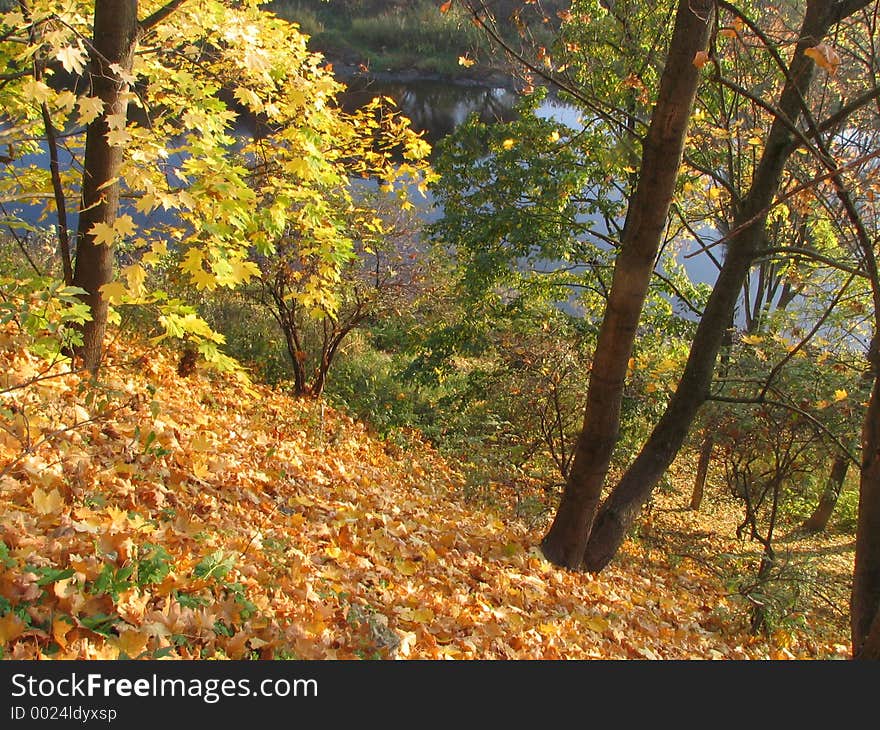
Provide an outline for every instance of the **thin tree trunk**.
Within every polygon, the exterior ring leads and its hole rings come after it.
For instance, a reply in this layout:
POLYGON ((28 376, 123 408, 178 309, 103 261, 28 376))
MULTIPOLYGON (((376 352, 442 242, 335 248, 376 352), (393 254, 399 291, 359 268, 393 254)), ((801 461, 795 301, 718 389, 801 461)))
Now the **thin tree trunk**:
POLYGON ((664 413, 636 458, 601 507, 587 545, 584 567, 597 573, 611 561, 656 485, 679 451, 700 407, 708 397, 716 361, 726 329, 732 320, 739 294, 763 240, 767 216, 778 190, 784 166, 796 147, 790 125, 795 124, 801 115, 803 102, 815 73, 815 64, 803 53, 808 47, 814 46, 841 17, 843 4, 809 0, 798 40, 778 106, 779 115, 773 122, 749 192, 734 223, 725 260, 696 332, 682 377, 664 413))
POLYGON ((850 463, 849 458, 843 454, 838 454, 835 458, 829 476, 822 494, 816 507, 811 515, 802 525, 803 530, 812 533, 817 533, 825 530, 838 500, 850 463))
POLYGON ((714 445, 714 439, 711 433, 706 433, 702 443, 698 463, 696 477, 689 506, 691 510, 699 510, 703 499, 708 470, 714 445))
POLYGON ((61 178, 58 148, 57 131, 54 126, 48 104, 43 101, 41 108, 47 145, 50 159, 50 172, 56 208, 57 222, 56 226, 64 283, 70 286, 73 282, 73 272, 66 206, 63 184, 61 178))
POLYGON ((83 344, 76 350, 86 368, 95 372, 101 363, 103 339, 108 315, 108 304, 100 288, 113 280, 114 249, 111 244, 97 243, 91 231, 97 222, 112 226, 118 214, 120 186, 116 180, 123 158, 123 148, 118 145, 110 145, 107 138, 109 116, 125 119, 128 105, 124 92, 128 87, 110 67, 116 63, 124 71, 131 71, 138 35, 137 0, 96 0, 94 14, 94 33, 90 70, 93 93, 104 102, 103 114, 89 124, 87 128, 81 201, 77 235, 76 260, 73 283, 88 292, 83 298, 91 309, 92 319, 82 326, 83 344))
POLYGON ((875 380, 862 428, 862 460, 854 574, 850 606, 852 647, 853 657, 857 659, 880 659, 880 541, 877 537, 880 533, 880 380, 876 375, 880 362, 876 351, 877 335, 872 346, 875 374, 875 380))
POLYGON ((644 144, 638 185, 629 206, 620 249, 615 265, 612 285, 592 364, 583 427, 577 442, 570 472, 553 524, 542 542, 542 551, 554 563, 572 568, 580 565, 618 435, 622 394, 629 359, 672 198, 700 73, 693 63, 696 53, 706 48, 715 4, 710 0, 682 0, 679 5, 667 59, 661 80, 658 98, 644 144))

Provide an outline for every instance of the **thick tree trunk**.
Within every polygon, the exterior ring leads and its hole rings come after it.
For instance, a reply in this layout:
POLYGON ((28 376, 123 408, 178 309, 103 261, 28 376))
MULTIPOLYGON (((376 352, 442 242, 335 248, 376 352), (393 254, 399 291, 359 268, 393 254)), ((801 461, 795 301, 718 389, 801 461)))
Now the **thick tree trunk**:
POLYGON ((94 14, 94 33, 90 73, 94 94, 104 102, 104 112, 87 127, 82 192, 77 235, 76 260, 73 283, 88 292, 83 298, 91 309, 92 319, 82 327, 83 344, 76 350, 86 368, 94 371, 99 367, 102 356, 102 347, 108 312, 108 303, 101 293, 101 287, 112 281, 114 273, 114 251, 111 245, 96 242, 91 230, 97 222, 113 226, 118 213, 120 185, 116 180, 123 157, 123 147, 108 144, 108 116, 126 117, 128 103, 123 91, 128 87, 109 66, 116 64, 125 71, 131 71, 138 32, 136 0, 96 0, 94 14))
POLYGON ((632 464, 602 505, 589 538, 583 565, 592 572, 599 572, 612 559, 654 488, 679 451, 699 408, 707 399, 717 357, 727 328, 732 319, 740 292, 764 237, 766 219, 779 187, 784 166, 795 148, 794 136, 790 128, 801 116, 803 102, 815 72, 815 64, 803 52, 824 37, 831 25, 840 19, 841 5, 820 0, 810 0, 777 109, 780 115, 772 124, 761 159, 755 172, 751 188, 734 223, 724 263, 698 327, 681 380, 663 415, 632 464))
POLYGON ((810 533, 818 533, 825 530, 838 500, 850 463, 849 457, 840 453, 834 460, 829 476, 822 494, 816 507, 812 514, 802 525, 803 530, 810 533))
MULTIPOLYGON (((851 616, 851 633, 853 657, 857 659, 880 659, 880 541, 877 537, 880 533, 880 381, 876 377, 864 420, 862 432, 862 458, 855 562, 850 610, 851 616)), ((876 368, 880 363, 874 362, 876 368)))
POLYGON ((714 443, 714 439, 711 433, 706 433, 702 442, 694 485, 689 506, 690 510, 699 510, 701 506, 704 494, 705 486, 714 443))
POLYGON ((683 0, 679 5, 665 68, 661 80, 658 98, 643 147, 639 182, 629 206, 619 253, 615 265, 612 285, 593 360, 582 431, 577 442, 570 472, 553 524, 542 542, 543 553, 554 563, 572 568, 580 565, 618 435, 622 394, 627 367, 673 193, 700 73, 693 63, 696 53, 706 48, 715 3, 710 0, 683 0))

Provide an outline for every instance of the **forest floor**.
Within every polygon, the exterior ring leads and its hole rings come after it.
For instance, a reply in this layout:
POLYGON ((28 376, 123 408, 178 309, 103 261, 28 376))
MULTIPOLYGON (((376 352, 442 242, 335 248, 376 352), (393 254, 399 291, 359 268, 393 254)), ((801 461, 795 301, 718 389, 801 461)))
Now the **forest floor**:
POLYGON ((853 551, 852 536, 782 537, 777 541, 784 572, 762 600, 793 607, 776 613, 769 633, 749 635, 748 606, 738 588, 757 569, 757 547, 736 538, 737 506, 713 486, 699 512, 687 510, 689 464, 680 464, 682 488, 662 491, 612 564, 598 576, 561 571, 544 560, 536 546, 546 528, 546 516, 525 521, 514 508, 530 487, 494 488, 494 507, 464 495, 465 474, 414 436, 404 445, 377 440, 364 426, 318 402, 301 402, 232 374, 205 371, 177 374, 178 354, 119 340, 111 344, 98 386, 27 351, 14 331, 0 331, 0 436, 0 651, 3 658, 141 658, 714 659, 822 659, 848 657, 847 601, 853 551))

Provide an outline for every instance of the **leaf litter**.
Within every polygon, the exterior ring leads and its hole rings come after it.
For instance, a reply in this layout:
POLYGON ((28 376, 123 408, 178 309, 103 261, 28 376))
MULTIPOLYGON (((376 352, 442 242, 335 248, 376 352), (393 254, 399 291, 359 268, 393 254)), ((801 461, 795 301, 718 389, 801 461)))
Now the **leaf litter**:
POLYGON ((640 538, 628 541, 615 562, 599 575, 569 572, 548 564, 536 547, 547 525, 514 517, 512 510, 464 499, 464 470, 413 435, 405 446, 375 438, 364 425, 319 402, 298 400, 235 375, 202 371, 180 377, 173 353, 128 342, 111 344, 98 386, 62 365, 48 367, 7 330, 0 337, 0 360, 6 376, 0 400, 0 647, 4 659, 286 659, 773 659, 846 657, 844 627, 821 635, 793 630, 755 638, 736 617, 735 597, 703 555, 743 549, 729 524, 715 534, 705 524, 711 513, 685 513, 663 494, 642 522, 640 538), (676 537, 688 556, 671 559, 676 537))

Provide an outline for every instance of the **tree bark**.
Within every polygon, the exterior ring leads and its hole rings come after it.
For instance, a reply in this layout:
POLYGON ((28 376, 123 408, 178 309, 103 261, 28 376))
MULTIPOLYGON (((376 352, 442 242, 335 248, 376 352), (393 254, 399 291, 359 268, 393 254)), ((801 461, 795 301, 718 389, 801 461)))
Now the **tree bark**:
POLYGON ((128 87, 110 67, 115 63, 124 71, 131 71, 138 33, 137 0, 96 0, 94 13, 93 46, 91 51, 90 72, 93 94, 104 102, 103 113, 87 126, 81 201, 77 233, 76 259, 73 283, 88 292, 83 298, 91 310, 92 319, 82 326, 83 344, 76 349, 85 367, 94 372, 100 365, 109 304, 102 294, 101 287, 112 281, 114 273, 114 249, 112 245, 96 242, 91 230, 97 222, 113 226, 118 212, 120 188, 117 178, 123 158, 123 147, 108 144, 108 115, 126 117, 128 102, 124 92, 128 87))
POLYGON ((590 572, 598 572, 611 561, 660 478, 678 453, 700 407, 708 397, 717 357, 727 328, 732 319, 740 292, 764 238, 767 215, 778 191, 784 166, 796 147, 791 128, 801 116, 803 103, 815 73, 815 63, 803 53, 806 49, 816 45, 842 16, 844 4, 810 0, 807 6, 799 37, 778 104, 778 115, 771 126, 762 156, 754 174, 752 185, 734 222, 725 260, 696 332, 683 374, 666 410, 633 462, 601 507, 590 535, 583 564, 590 572))
POLYGON ((689 506, 690 510, 699 510, 703 499, 706 481, 714 443, 714 439, 711 433, 706 433, 701 446, 694 486, 689 506))
POLYGON ((582 430, 578 439, 570 472, 553 524, 542 542, 542 550, 549 561, 574 569, 580 566, 618 435, 622 394, 628 363, 673 194, 700 73, 693 63, 696 53, 706 48, 714 9, 712 0, 681 0, 677 11, 675 25, 655 107, 644 144, 638 185, 629 205, 619 253, 615 263, 612 285, 593 360, 582 430))
POLYGON ((849 457, 840 453, 835 458, 825 487, 817 505, 810 517, 803 523, 802 529, 810 533, 818 533, 825 530, 838 500, 850 463, 849 457))
MULTIPOLYGON (((880 541, 877 537, 880 533, 880 381, 876 376, 862 428, 862 459, 854 573, 850 607, 852 648, 853 657, 857 659, 880 659, 880 541)), ((880 364, 874 351, 875 371, 880 364)))

